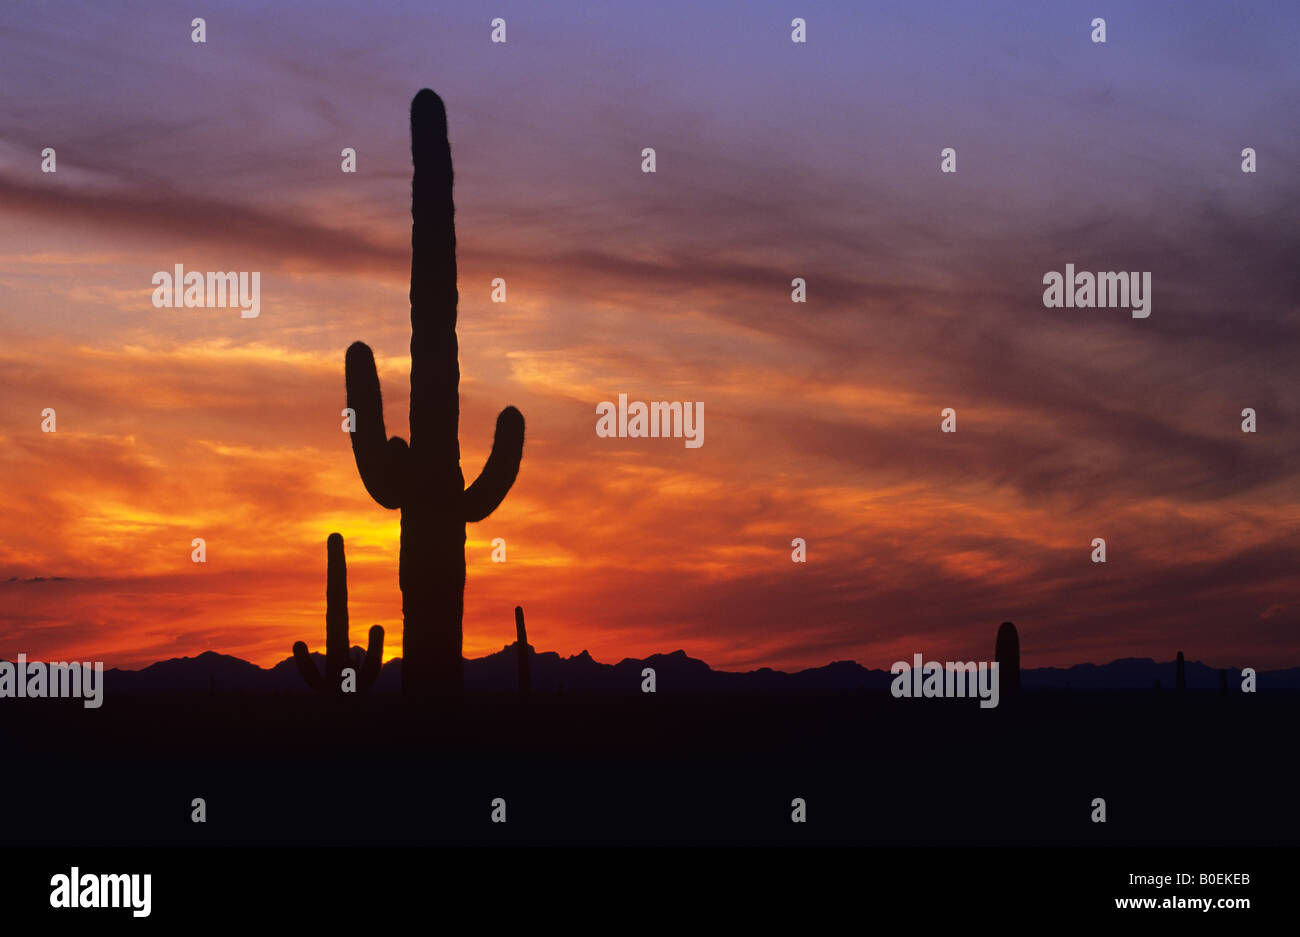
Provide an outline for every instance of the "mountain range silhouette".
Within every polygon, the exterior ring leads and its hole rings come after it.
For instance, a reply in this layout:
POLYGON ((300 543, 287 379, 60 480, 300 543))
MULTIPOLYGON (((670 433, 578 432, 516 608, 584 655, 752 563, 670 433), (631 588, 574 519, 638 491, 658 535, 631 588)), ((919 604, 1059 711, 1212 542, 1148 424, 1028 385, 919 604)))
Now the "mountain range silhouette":
MULTIPOLYGON (((655 668, 658 692, 798 692, 887 691, 894 676, 885 670, 869 669, 849 659, 791 673, 765 667, 746 672, 718 671, 682 650, 609 664, 596 661, 587 651, 564 658, 555 652, 538 652, 528 647, 534 694, 638 692, 643 667, 655 668)), ((106 693, 191 692, 306 693, 293 656, 267 669, 234 656, 207 651, 195 657, 172 658, 137 670, 109 669, 105 674, 106 693)), ((1103 665, 1084 663, 1065 668, 1052 667, 1021 670, 1022 686, 1027 690, 1098 690, 1151 689, 1157 680, 1169 691, 1176 685, 1176 661, 1158 662, 1150 658, 1122 658, 1103 665)), ((518 687, 518 645, 514 641, 498 652, 464 662, 465 688, 470 694, 515 693, 518 687)), ((1189 660, 1184 667, 1188 690, 1217 690, 1220 685, 1220 669, 1189 660)), ((1260 689, 1300 689, 1299 667, 1258 672, 1260 689)), ((401 658, 385 662, 373 690, 377 693, 397 693, 401 685, 401 658)), ((1226 669, 1230 689, 1240 687, 1240 670, 1226 669)), ((365 650, 355 645, 350 651, 354 667, 360 662, 365 650)), ((323 654, 313 653, 316 665, 324 667, 323 654)))

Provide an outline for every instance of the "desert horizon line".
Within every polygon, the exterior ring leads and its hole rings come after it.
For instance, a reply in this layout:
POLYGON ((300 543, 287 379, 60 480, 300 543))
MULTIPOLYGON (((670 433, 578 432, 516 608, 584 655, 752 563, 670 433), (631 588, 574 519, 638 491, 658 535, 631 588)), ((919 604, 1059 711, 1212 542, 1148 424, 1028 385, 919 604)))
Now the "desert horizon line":
MULTIPOLYGON (((695 657, 680 646, 672 651, 656 652, 640 657, 625 656, 605 666, 616 666, 626 661, 643 662, 655 658, 679 656, 702 663, 713 673, 748 674, 766 671, 791 675, 841 664, 852 664, 870 672, 890 674, 889 666, 875 667, 852 658, 841 658, 829 660, 823 664, 795 669, 783 669, 766 665, 745 670, 730 670, 715 667, 703 658, 695 657)), ((209 654, 236 660, 268 672, 295 660, 292 652, 268 667, 239 656, 210 648, 195 654, 162 658, 136 668, 112 667, 106 671, 138 673, 158 664, 198 659, 209 654)), ((1123 661, 1150 661, 1154 664, 1176 665, 1176 656, 1164 661, 1148 656, 1120 656, 1103 663, 1081 661, 1068 665, 1021 666, 1021 672, 1057 670, 1063 671, 1078 667, 1107 667, 1123 661)), ((585 648, 576 653, 565 655, 557 651, 539 651, 532 642, 527 642, 535 656, 553 654, 561 660, 570 660, 586 656, 596 663, 605 663, 596 658, 585 648)), ((518 647, 518 640, 504 645, 501 649, 476 657, 462 657, 465 662, 486 660, 518 647)), ((1221 666, 1198 659, 1186 659, 1185 664, 1196 664, 1216 670, 1237 670, 1250 669, 1234 665, 1221 666)), ((965 658, 970 655, 923 652, 930 658, 937 661, 946 657, 965 658)), ((381 668, 401 662, 403 657, 397 655, 382 661, 381 668)), ((1257 672, 1300 670, 1300 667, 1281 666, 1257 672)), ((348 652, 365 653, 364 647, 352 643, 348 652)), ((318 651, 311 651, 308 656, 324 658, 324 654, 318 651)))

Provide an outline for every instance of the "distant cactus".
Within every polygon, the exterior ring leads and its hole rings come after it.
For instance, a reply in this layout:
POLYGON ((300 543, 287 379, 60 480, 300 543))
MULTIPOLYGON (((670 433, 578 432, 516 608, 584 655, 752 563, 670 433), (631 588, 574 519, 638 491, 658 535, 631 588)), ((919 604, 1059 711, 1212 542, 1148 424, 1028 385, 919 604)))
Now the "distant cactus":
POLYGON ((518 675, 519 692, 521 701, 526 703, 529 699, 531 692, 531 673, 523 609, 519 606, 515 607, 515 617, 517 632, 518 675))
POLYGON ((492 451, 479 478, 466 489, 461 468, 458 434, 460 376, 456 327, 458 301, 452 170, 444 103, 433 91, 423 88, 411 104, 411 142, 413 165, 412 210, 410 443, 386 435, 380 386, 371 348, 357 341, 347 349, 345 368, 347 403, 357 419, 351 438, 357 468, 367 491, 382 507, 401 510, 399 582, 403 597, 402 693, 408 695, 460 695, 464 679, 462 650, 466 523, 482 521, 498 507, 515 481, 522 457, 525 421, 518 410, 507 406, 497 418, 492 451))
MULTIPOLYGON (((294 658, 301 675, 311 689, 326 695, 342 694, 341 674, 343 669, 351 665, 350 654, 345 551, 343 538, 337 533, 331 533, 327 540, 326 645, 325 673, 322 677, 311 658, 305 641, 296 642, 293 647, 294 658)), ((382 656, 384 632, 382 626, 376 625, 370 629, 368 647, 356 679, 357 693, 364 693, 372 687, 379 675, 382 656)))
POLYGON ((1185 677, 1185 663, 1183 651, 1178 651, 1176 661, 1176 693, 1178 702, 1182 702, 1184 698, 1186 686, 1185 677))
POLYGON ((1013 698, 1019 695, 1021 687, 1020 662, 1020 651, 1018 634, 1013 622, 1003 622, 997 634, 995 650, 995 660, 998 664, 999 680, 999 693, 1002 698, 1013 698))

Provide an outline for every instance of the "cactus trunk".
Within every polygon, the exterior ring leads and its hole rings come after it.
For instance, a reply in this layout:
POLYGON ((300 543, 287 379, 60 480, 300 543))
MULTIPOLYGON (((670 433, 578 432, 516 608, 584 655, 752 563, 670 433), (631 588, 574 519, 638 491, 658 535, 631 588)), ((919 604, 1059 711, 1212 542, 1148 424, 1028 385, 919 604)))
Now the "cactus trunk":
POLYGON ((325 684, 338 688, 342 670, 347 666, 350 649, 348 635, 349 626, 345 552, 342 536, 334 532, 327 539, 326 629, 325 684))
POLYGON ((498 417, 492 451, 480 476, 467 490, 459 461, 459 370, 456 325, 458 303, 451 159, 443 101, 426 88, 411 101, 411 131, 413 167, 412 202, 411 345, 410 445, 398 437, 386 438, 379 381, 370 347, 358 341, 348 348, 345 364, 348 405, 357 416, 352 442, 357 467, 367 491, 382 507, 401 510, 399 583, 403 596, 402 692, 408 696, 457 695, 463 692, 462 623, 466 568, 465 559, 466 523, 483 520, 501 503, 516 478, 522 454, 524 422, 518 410, 507 406, 498 417))
POLYGON ((527 702, 531 693, 531 673, 525 624, 522 606, 515 606, 515 617, 517 632, 518 675, 519 692, 521 701, 527 702))
POLYGON ((1002 698, 1013 698, 1019 695, 1020 687, 1020 652, 1018 634, 1013 623, 1004 621, 998 630, 995 648, 995 660, 998 664, 999 693, 1002 698))
POLYGON ((404 624, 402 662, 402 686, 404 694, 426 690, 454 694, 463 686, 462 630, 464 589, 466 580, 465 543, 465 524, 450 524, 435 512, 415 505, 403 508, 399 569, 404 624))

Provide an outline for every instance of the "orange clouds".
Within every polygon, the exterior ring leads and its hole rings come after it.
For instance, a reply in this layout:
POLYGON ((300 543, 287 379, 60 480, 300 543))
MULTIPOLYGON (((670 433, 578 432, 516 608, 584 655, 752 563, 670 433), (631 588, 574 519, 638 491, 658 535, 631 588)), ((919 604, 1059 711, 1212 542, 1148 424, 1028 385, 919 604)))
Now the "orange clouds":
MULTIPOLYGON (((516 402, 530 419, 523 468, 513 494, 490 519, 469 529, 465 652, 477 657, 512 641, 512 606, 526 606, 537 646, 611 660, 681 647, 721 667, 810 666, 850 656, 872 665, 922 644, 980 653, 997 618, 1020 618, 1033 662, 1066 664, 1097 647, 1159 651, 1170 617, 1193 607, 1182 599, 1152 619, 1147 575, 1191 563, 1202 573, 1178 581, 1213 606, 1287 608, 1268 564, 1213 591, 1203 574, 1235 556, 1274 549, 1275 526, 1266 502, 1186 503, 1150 497, 1111 503, 1102 521, 1067 508, 1068 490, 1042 500, 969 468, 987 437, 1017 438, 1017 412, 986 411, 946 438, 916 391, 828 383, 801 400, 785 375, 755 369, 752 389, 726 373, 710 392, 712 428, 706 447, 690 452, 663 440, 597 440, 591 381, 583 368, 518 367, 526 351, 511 359, 503 383, 477 379, 471 352, 462 425, 464 463, 471 474, 486 455, 494 406, 516 402), (1108 536, 1113 566, 1088 563, 1088 540, 1100 530, 1108 536), (791 564, 789 542, 796 535, 808 540, 809 563, 791 564), (845 457, 893 438, 892 450, 853 464, 845 457), (489 561, 494 537, 507 539, 508 563, 489 561)), ((21 579, 62 574, 70 582, 4 583, 3 639, 10 650, 52 658, 92 654, 124 667, 213 648, 269 665, 286 657, 293 641, 323 633, 324 536, 337 529, 347 542, 354 641, 371 622, 385 625, 387 656, 400 656, 400 597, 396 581, 398 517, 370 502, 357 478, 340 420, 341 366, 326 354, 260 344, 195 341, 183 345, 106 347, 48 344, 4 353, 0 376, 8 402, 0 467, 9 492, 0 569, 21 579), (58 405, 59 432, 42 435, 37 415, 44 404, 58 405), (190 563, 191 538, 207 540, 207 565, 190 563)), ((401 432, 404 360, 380 360, 394 432, 401 432)), ((628 388, 665 386, 625 364, 628 388)), ((1274 610, 1261 620, 1274 632, 1289 619, 1274 610)))
MULTIPOLYGON (((817 141, 756 131, 747 148, 622 102, 596 127, 582 109, 522 114, 485 95, 451 116, 457 172, 463 467, 472 478, 486 458, 496 412, 513 403, 529 427, 519 480, 500 510, 469 530, 464 650, 481 655, 513 640, 512 607, 524 604, 536 646, 610 660, 681 647, 719 667, 805 667, 848 656, 877 667, 917 650, 981 659, 999 621, 1018 622, 1027 666, 1169 652, 1177 644, 1222 665, 1298 664, 1291 566, 1299 544, 1297 470, 1293 225, 1265 221, 1292 196, 1262 176, 1252 196, 1190 195, 1178 223, 1063 196, 1050 216, 1023 214, 1060 173, 1008 187, 997 172, 963 170, 958 194, 921 183, 899 153, 869 165, 839 119, 817 141), (1040 276, 1067 256, 1093 269, 1114 269, 1115 257, 1149 258, 1162 309, 1138 330, 1128 317, 1070 317, 1042 308, 1040 276), (595 405, 625 392, 634 400, 703 400, 710 420, 704 447, 686 451, 678 440, 597 439, 595 405), (637 121, 659 121, 664 170, 651 188, 624 156, 637 121), (1258 407, 1261 433, 1241 434, 1236 413, 1258 407), (790 303, 792 276, 807 278, 809 303, 790 303), (495 276, 508 279, 509 303, 488 301, 495 276), (791 538, 807 539, 808 564, 790 562, 791 538), (1109 563, 1090 563, 1090 542, 1107 539, 1109 563), (939 432, 942 408, 958 411, 958 433, 939 432), (508 541, 508 563, 489 561, 494 537, 508 541)), ((359 338, 375 348, 390 433, 407 434, 409 169, 399 80, 386 73, 358 77, 329 102, 270 121, 276 101, 238 99, 276 131, 259 150, 230 152, 231 126, 178 126, 136 114, 132 133, 60 111, 51 119, 67 134, 57 178, 38 178, 26 160, 30 140, 0 150, 0 209, 12 223, 0 236, 0 652, 49 657, 100 654, 123 666, 212 648, 270 665, 323 634, 324 537, 336 530, 346 539, 355 641, 372 622, 385 625, 387 654, 401 654, 397 517, 366 497, 341 428, 343 349, 359 338), (242 321, 234 310, 153 309, 149 274, 172 267, 261 271, 262 316, 242 321), (336 137, 365 137, 356 179, 338 174, 336 137), (40 433, 42 408, 58 410, 58 433, 40 433), (189 562, 193 537, 207 540, 207 565, 189 562)))

